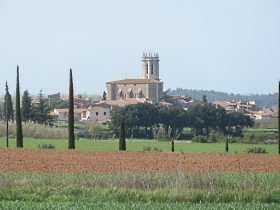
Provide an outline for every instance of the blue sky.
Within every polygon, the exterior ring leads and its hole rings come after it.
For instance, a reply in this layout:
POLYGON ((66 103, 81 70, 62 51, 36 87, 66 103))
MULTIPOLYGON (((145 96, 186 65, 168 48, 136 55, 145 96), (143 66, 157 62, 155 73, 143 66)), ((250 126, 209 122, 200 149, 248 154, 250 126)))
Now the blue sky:
POLYGON ((173 89, 178 88, 213 90, 235 93, 247 94, 254 93, 272 93, 277 91, 277 84, 280 74, 280 0, 175 0, 143 0, 139 1, 131 0, 75 0, 0 0, 0 95, 4 92, 6 79, 9 84, 11 93, 15 93, 16 65, 20 65, 21 91, 27 89, 33 94, 37 94, 41 88, 45 94, 58 92, 67 93, 69 68, 73 69, 75 93, 102 94, 106 82, 126 78, 141 78, 141 57, 143 52, 158 52, 160 56, 160 76, 164 84, 164 89, 173 89))

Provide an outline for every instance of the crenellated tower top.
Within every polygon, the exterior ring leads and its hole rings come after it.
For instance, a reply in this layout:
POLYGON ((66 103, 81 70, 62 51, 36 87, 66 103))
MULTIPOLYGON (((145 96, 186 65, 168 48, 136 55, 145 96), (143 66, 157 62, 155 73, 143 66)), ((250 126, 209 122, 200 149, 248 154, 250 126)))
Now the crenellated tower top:
POLYGON ((154 53, 148 52, 150 53, 143 53, 142 60, 142 78, 145 79, 152 79, 159 80, 159 55, 158 53, 154 53))

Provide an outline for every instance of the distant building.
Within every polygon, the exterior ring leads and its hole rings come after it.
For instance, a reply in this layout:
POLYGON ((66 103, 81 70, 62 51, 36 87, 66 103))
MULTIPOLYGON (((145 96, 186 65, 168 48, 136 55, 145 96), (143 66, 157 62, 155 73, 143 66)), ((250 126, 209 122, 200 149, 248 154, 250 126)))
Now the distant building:
POLYGON ((106 83, 107 91, 107 101, 114 100, 139 99, 145 99, 154 103, 159 103, 161 97, 163 93, 163 82, 160 81, 159 76, 159 54, 144 53, 142 59, 142 79, 126 79, 109 82, 106 83))
POLYGON ((60 93, 55 93, 57 94, 51 94, 46 97, 49 99, 60 99, 60 93))
MULTIPOLYGON (((84 121, 99 123, 101 123, 108 122, 110 119, 110 114, 111 108, 107 107, 92 107, 90 108, 84 109, 78 108, 80 109, 74 109, 74 120, 75 122, 84 121)), ((67 121, 68 119, 68 109, 54 109, 50 114, 53 118, 54 120, 59 121, 67 121)))
POLYGON ((236 112, 240 112, 249 115, 251 115, 251 113, 256 111, 256 102, 254 101, 220 101, 215 101, 217 102, 213 102, 213 104, 219 105, 224 108, 226 109, 227 113, 236 112))

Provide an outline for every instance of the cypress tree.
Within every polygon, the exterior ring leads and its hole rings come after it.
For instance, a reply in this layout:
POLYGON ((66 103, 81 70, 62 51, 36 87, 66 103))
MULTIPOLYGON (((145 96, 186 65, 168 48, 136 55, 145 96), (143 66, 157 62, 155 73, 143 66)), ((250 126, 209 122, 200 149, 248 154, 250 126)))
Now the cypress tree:
POLYGON ((174 144, 174 140, 172 138, 171 143, 171 151, 174 152, 175 151, 174 144))
POLYGON ((278 91, 278 154, 280 154, 280 81, 277 82, 279 83, 278 86, 279 84, 278 91))
POLYGON ((124 123, 122 120, 120 128, 119 141, 119 151, 126 151, 126 147, 125 132, 125 128, 124 123))
POLYGON ((106 92, 104 90, 102 100, 105 101, 106 101, 106 92))
POLYGON ((10 120, 14 121, 14 114, 12 98, 10 93, 9 92, 8 84, 6 81, 5 90, 6 92, 4 98, 4 112, 2 113, 5 113, 4 116, 5 121, 10 121, 10 120))
POLYGON ((18 148, 23 148, 23 140, 22 123, 21 115, 20 102, 20 95, 19 78, 19 66, 17 66, 17 74, 16 91, 16 144, 18 148))
POLYGON ((227 153, 228 153, 229 147, 228 142, 229 144, 229 140, 227 136, 226 140, 225 151, 227 153))
POLYGON ((6 87, 5 89, 6 91, 4 99, 4 109, 3 114, 4 112, 4 118, 6 122, 6 146, 8 149, 9 145, 9 121, 12 120, 13 122, 14 118, 13 105, 11 95, 10 96, 8 85, 6 81, 6 87))
POLYGON ((6 116, 5 114, 6 118, 6 146, 8 149, 9 145, 9 128, 8 113, 8 107, 6 102, 5 104, 5 110, 6 116))
POLYGON ((72 70, 70 67, 69 89, 69 98, 68 115, 68 149, 75 149, 75 144, 74 127, 74 96, 73 83, 72 74, 72 70))

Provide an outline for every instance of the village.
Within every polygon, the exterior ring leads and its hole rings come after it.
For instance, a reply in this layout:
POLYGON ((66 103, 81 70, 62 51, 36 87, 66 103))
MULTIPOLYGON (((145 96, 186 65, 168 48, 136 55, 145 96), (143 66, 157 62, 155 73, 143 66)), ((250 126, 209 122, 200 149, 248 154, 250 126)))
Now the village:
MULTIPOLYGON (((163 87, 163 82, 161 82, 159 75, 159 57, 158 53, 144 53, 141 60, 142 64, 142 78, 132 79, 124 79, 105 83, 108 90, 104 91, 102 99, 98 100, 93 100, 88 98, 84 98, 81 94, 74 98, 74 116, 75 122, 88 122, 102 124, 110 122, 110 111, 115 107, 121 107, 134 104, 145 103, 155 104, 169 107, 174 106, 181 106, 186 110, 190 107, 203 102, 198 100, 194 100, 189 96, 182 96, 184 95, 177 96, 164 94, 163 87)), ((255 120, 256 127, 261 124, 269 128, 277 124, 278 113, 278 109, 261 109, 255 101, 242 101, 226 100, 224 101, 214 101, 212 103, 225 109, 227 113, 239 112, 244 114, 255 120)), ((50 114, 55 121, 68 121, 68 108, 63 109, 55 109, 50 112, 50 114)), ((56 94, 48 95, 48 100, 59 99, 67 101, 68 97, 61 97, 60 92, 56 94)))

